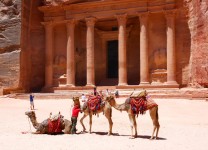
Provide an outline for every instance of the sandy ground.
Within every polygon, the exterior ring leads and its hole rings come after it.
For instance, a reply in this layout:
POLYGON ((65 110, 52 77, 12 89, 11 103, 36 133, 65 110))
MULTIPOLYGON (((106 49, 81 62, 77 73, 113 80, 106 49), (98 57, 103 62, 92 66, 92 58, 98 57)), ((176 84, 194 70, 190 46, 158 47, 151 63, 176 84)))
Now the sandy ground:
MULTIPOLYGON (((135 139, 129 139, 130 131, 129 120, 126 112, 119 112, 113 108, 113 114, 112 119, 114 123, 113 130, 114 135, 110 136, 107 135, 108 127, 108 123, 104 115, 100 114, 99 117, 93 116, 92 134, 87 133, 75 135, 35 135, 30 133, 26 134, 22 134, 21 132, 30 131, 30 125, 27 117, 24 115, 25 111, 29 110, 29 100, 20 100, 0 97, 0 150, 37 149, 63 150, 67 149, 80 150, 86 149, 95 150, 133 150, 137 149, 152 150, 207 150, 208 146, 208 102, 204 100, 167 99, 154 99, 159 105, 159 115, 161 127, 159 133, 159 140, 149 140, 150 134, 151 136, 153 126, 148 112, 143 116, 139 116, 137 119, 139 136, 135 139)), ((70 110, 71 100, 41 100, 35 99, 36 116, 39 123, 48 117, 50 112, 56 113, 60 110, 64 117, 70 119, 70 110)), ((89 129, 88 121, 89 123, 88 117, 84 120, 85 126, 89 129)), ((81 125, 78 122, 77 128, 79 133, 82 129, 81 125)), ((122 99, 118 99, 118 103, 122 103, 125 100, 121 98, 122 99)), ((31 125, 31 130, 35 132, 35 130, 31 125)), ((79 117, 80 119, 83 114, 80 114, 79 117)))

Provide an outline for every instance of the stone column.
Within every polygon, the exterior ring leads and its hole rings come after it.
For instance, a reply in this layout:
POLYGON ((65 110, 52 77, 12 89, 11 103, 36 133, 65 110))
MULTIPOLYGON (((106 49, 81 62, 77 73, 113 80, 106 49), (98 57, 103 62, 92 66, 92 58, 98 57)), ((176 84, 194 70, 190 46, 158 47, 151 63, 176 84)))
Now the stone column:
POLYGON ((94 27, 96 19, 93 17, 88 17, 90 18, 86 18, 87 30, 86 44, 87 50, 87 69, 86 67, 87 71, 87 85, 85 86, 94 86, 95 84, 95 75, 94 54, 94 27))
POLYGON ((66 81, 66 86, 70 86, 71 87, 75 86, 75 57, 74 50, 75 52, 74 43, 74 33, 75 25, 75 21, 76 20, 72 19, 66 22, 68 23, 66 24, 67 28, 67 61, 66 78, 67 78, 66 81))
POLYGON ((44 89, 46 89, 46 90, 52 87, 53 85, 53 56, 54 58, 53 53, 53 45, 54 39, 53 30, 54 24, 52 23, 43 23, 45 28, 45 85, 44 89))
POLYGON ((126 29, 127 15, 125 14, 121 14, 123 15, 116 15, 118 22, 119 29, 118 42, 118 44, 119 48, 118 46, 119 55, 118 53, 119 56, 118 61, 119 67, 118 74, 119 72, 118 86, 122 86, 127 85, 127 68, 126 51, 126 29))
POLYGON ((165 15, 167 23, 167 84, 172 85, 178 85, 176 81, 176 58, 175 49, 175 10, 171 10, 173 11, 165 11, 165 15))
POLYGON ((139 14, 140 26, 140 85, 149 85, 149 70, 148 53, 148 19, 149 13, 147 12, 148 13, 143 13, 139 14))

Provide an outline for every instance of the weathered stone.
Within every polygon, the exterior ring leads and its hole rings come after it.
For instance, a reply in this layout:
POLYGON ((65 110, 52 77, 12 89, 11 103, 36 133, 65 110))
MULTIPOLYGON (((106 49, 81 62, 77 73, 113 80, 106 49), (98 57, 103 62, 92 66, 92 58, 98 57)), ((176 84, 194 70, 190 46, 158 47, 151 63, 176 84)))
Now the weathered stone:
POLYGON ((19 79, 19 63, 20 65, 19 59, 20 55, 20 51, 19 50, 17 51, 9 52, 1 54, 0 55, 0 95, 2 94, 2 90, 3 88, 12 87, 18 87, 19 79))
POLYGON ((2 93, 2 88, 13 87, 18 87, 19 79, 19 75, 20 71, 19 70, 20 65, 19 67, 20 61, 19 63, 20 51, 20 43, 21 23, 20 16, 21 4, 21 0, 1 0, 0 3, 0 96, 2 93))
POLYGON ((190 71, 189 75, 190 79, 190 86, 197 87, 208 87, 208 3, 206 0, 196 1, 185 0, 189 18, 188 23, 190 29, 191 37, 191 45, 190 49, 191 53, 190 60, 190 71))

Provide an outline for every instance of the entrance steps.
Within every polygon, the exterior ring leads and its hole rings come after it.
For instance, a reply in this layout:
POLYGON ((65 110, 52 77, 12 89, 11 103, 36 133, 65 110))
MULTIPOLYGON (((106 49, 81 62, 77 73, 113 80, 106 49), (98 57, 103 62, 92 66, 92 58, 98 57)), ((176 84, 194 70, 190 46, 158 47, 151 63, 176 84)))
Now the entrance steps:
MULTIPOLYGON (((148 94, 153 98, 163 98, 167 99, 176 98, 197 99, 204 99, 208 100, 208 88, 195 89, 191 88, 182 88, 180 89, 147 89, 148 94)), ((88 94, 92 92, 93 92, 93 88, 89 88, 91 89, 86 89, 66 90, 54 90, 54 93, 34 93, 35 99, 53 99, 57 100, 62 99, 70 99, 74 96, 81 96, 84 92, 84 94, 88 94)), ((120 98, 121 97, 129 97, 133 91, 136 92, 138 92, 142 90, 142 89, 115 89, 115 86, 105 86, 107 87, 101 86, 103 87, 97 87, 98 92, 100 90, 102 90, 104 94, 106 89, 107 89, 113 94, 114 94, 116 90, 118 90, 120 98)), ((4 97, 8 97, 20 99, 29 99, 29 94, 25 93, 14 93, 12 94, 11 94, 3 96, 4 97)))

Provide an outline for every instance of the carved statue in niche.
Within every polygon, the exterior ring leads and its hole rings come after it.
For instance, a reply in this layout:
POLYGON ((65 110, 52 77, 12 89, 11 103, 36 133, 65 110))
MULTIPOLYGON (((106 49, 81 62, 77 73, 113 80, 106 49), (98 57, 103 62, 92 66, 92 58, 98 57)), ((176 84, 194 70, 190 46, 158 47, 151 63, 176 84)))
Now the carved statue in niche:
POLYGON ((163 83, 167 81, 167 72, 166 67, 167 69, 166 65, 167 67, 167 53, 165 48, 160 48, 162 49, 156 49, 158 50, 154 51, 154 70, 152 72, 152 84, 158 84, 163 83))

